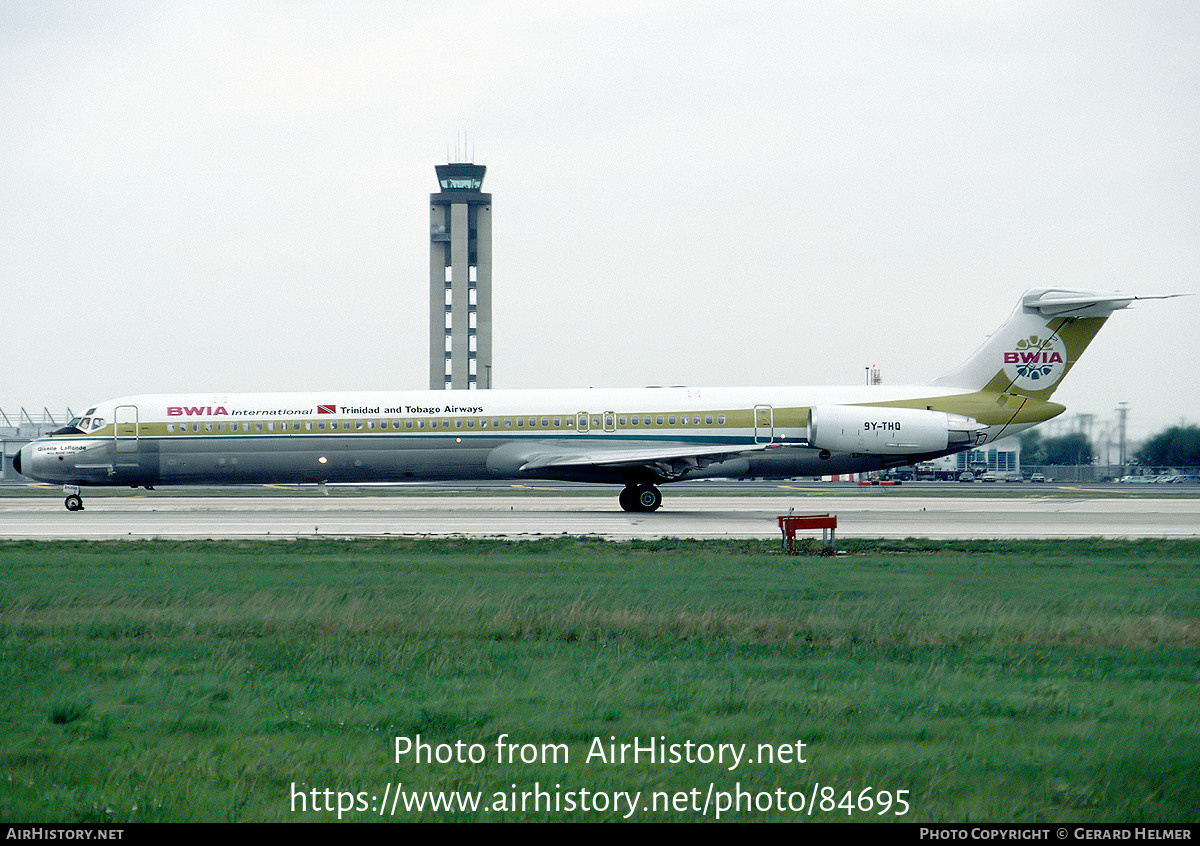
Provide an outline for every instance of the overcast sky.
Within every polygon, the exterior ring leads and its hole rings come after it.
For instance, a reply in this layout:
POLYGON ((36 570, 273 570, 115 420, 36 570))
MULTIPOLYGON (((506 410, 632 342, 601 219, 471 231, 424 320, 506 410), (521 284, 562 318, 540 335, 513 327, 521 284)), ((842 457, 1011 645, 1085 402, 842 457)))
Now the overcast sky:
MULTIPOLYGON (((427 388, 428 194, 437 190, 433 165, 468 156, 489 168, 483 189, 493 194, 496 387, 830 384, 863 382, 865 365, 879 365, 886 383, 921 383, 969 356, 1029 287, 1068 286, 1145 294, 1200 291, 1200 3, 1181 2, 593 2, 117 2, 6 0, 0 4, 0 409, 84 407, 97 399, 148 392, 427 388)), ((1134 435, 1200 416, 1200 296, 1117 312, 1054 398, 1103 421, 1125 400, 1134 435)))

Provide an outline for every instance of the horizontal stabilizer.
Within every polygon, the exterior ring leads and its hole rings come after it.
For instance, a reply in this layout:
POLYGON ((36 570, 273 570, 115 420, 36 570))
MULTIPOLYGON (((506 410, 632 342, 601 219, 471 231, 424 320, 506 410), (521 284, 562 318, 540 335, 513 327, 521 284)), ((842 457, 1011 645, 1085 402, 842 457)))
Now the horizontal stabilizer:
POLYGON ((1109 294, 1048 289, 1029 292, 1023 297, 1022 306, 1036 310, 1046 316, 1065 315, 1075 317, 1106 317, 1114 311, 1127 307, 1132 303, 1139 300, 1164 299, 1187 295, 1179 294, 1136 296, 1113 293, 1109 294))

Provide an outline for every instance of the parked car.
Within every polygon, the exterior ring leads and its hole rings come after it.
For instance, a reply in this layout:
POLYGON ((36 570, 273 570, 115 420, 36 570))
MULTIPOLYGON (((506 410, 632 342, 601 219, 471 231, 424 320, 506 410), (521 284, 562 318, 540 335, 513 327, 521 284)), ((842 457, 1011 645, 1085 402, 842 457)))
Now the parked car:
POLYGON ((975 476, 973 472, 969 471, 964 471, 959 475, 958 481, 963 482, 975 482, 975 476))
POLYGON ((1030 477, 1030 483, 1046 483, 1046 478, 1043 474, 1039 473, 1033 473, 1030 477))

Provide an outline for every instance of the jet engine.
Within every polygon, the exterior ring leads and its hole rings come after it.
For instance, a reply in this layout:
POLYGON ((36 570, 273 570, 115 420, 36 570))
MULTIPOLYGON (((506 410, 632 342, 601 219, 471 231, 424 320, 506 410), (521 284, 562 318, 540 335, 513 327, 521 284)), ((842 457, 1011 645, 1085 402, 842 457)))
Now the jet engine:
POLYGON ((808 411, 808 438, 810 446, 831 451, 867 454, 917 454, 940 452, 974 443, 976 433, 987 427, 972 418, 929 410, 891 407, 834 405, 813 407, 808 411))

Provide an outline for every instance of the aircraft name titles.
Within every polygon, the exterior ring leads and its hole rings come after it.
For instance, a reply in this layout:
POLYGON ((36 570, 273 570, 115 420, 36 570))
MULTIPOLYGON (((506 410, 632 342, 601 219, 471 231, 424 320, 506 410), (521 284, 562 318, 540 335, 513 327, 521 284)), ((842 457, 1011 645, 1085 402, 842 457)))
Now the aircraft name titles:
POLYGON ((479 414, 483 412, 483 406, 464 406, 428 407, 406 405, 386 408, 376 407, 359 407, 343 406, 335 412, 336 406, 322 406, 316 409, 229 409, 224 406, 167 406, 167 417, 194 416, 206 417, 227 416, 256 417, 307 417, 337 413, 341 415, 384 415, 397 414, 420 415, 455 414, 479 414))

